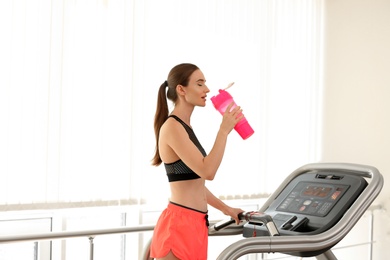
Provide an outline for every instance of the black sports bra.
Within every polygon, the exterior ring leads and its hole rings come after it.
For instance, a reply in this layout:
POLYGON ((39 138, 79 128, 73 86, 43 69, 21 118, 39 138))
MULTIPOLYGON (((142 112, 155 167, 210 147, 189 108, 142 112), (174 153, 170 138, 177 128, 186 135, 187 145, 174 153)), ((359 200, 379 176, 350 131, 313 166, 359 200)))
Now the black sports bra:
MULTIPOLYGON (((169 182, 197 179, 201 177, 194 172, 180 159, 179 160, 172 163, 164 163, 164 164, 169 182)), ((183 121, 178 117, 174 115, 170 115, 169 117, 171 117, 175 119, 183 125, 188 134, 190 139, 196 146, 205 158, 206 154, 207 155, 205 151, 196 137, 194 132, 191 127, 190 127, 183 121)))

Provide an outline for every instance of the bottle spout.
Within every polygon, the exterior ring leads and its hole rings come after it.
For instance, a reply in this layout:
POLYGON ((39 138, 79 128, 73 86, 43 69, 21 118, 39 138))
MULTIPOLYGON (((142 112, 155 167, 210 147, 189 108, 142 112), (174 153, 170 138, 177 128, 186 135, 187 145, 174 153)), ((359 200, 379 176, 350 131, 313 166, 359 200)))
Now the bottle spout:
POLYGON ((224 90, 226 90, 230 88, 230 87, 234 85, 234 82, 232 82, 229 84, 228 85, 224 90))

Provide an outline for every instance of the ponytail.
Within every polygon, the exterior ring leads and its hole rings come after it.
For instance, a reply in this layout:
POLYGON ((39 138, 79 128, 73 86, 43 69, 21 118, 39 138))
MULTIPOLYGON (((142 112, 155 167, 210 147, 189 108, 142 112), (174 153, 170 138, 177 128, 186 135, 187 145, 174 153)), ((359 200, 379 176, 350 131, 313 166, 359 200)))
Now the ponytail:
POLYGON ((154 121, 154 130, 155 134, 156 144, 155 154, 152 160, 152 165, 156 166, 160 165, 162 161, 159 154, 159 146, 158 148, 159 135, 160 129, 165 121, 168 117, 169 112, 168 107, 166 93, 166 87, 168 87, 168 83, 166 80, 160 87, 158 93, 157 102, 157 106, 154 121))

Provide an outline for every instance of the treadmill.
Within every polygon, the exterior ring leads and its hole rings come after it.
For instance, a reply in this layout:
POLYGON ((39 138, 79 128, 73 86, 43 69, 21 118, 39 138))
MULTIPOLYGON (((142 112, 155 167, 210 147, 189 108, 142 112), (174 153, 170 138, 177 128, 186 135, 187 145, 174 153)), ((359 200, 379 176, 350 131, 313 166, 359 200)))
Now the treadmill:
POLYGON ((355 225, 379 194, 384 184, 383 177, 375 167, 363 165, 346 163, 315 163, 302 166, 289 175, 258 211, 254 212, 245 212, 239 216, 246 223, 239 227, 229 226, 234 220, 220 221, 209 228, 209 235, 236 235, 242 233, 244 238, 232 244, 222 251, 217 260, 236 259, 247 254, 258 253, 281 253, 294 256, 307 257, 315 257, 319 260, 337 260, 331 249, 342 240, 355 225))
MULTIPOLYGON (((243 235, 244 238, 233 243, 224 249, 216 260, 232 260, 248 254, 261 253, 281 253, 293 256, 308 257, 315 257, 319 260, 337 260, 331 249, 348 234, 379 194, 384 184, 383 177, 375 167, 365 165, 345 163, 314 163, 305 165, 292 172, 268 199, 259 211, 243 212, 239 216, 242 223, 238 225, 230 225, 236 222, 232 219, 224 220, 212 224, 209 228, 209 236, 243 235)), ((150 241, 144 253, 143 259, 149 259, 150 241)))

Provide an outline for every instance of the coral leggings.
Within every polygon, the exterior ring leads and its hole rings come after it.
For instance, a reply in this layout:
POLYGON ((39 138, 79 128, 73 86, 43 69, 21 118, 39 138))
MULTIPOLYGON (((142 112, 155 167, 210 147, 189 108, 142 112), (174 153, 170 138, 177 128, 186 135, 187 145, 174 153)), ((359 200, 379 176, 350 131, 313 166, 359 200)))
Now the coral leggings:
POLYGON ((195 210, 170 202, 165 210, 161 214, 155 227, 150 250, 150 256, 154 258, 161 258, 167 255, 171 251, 178 258, 184 260, 207 260, 208 234, 208 228, 207 213, 195 210))

